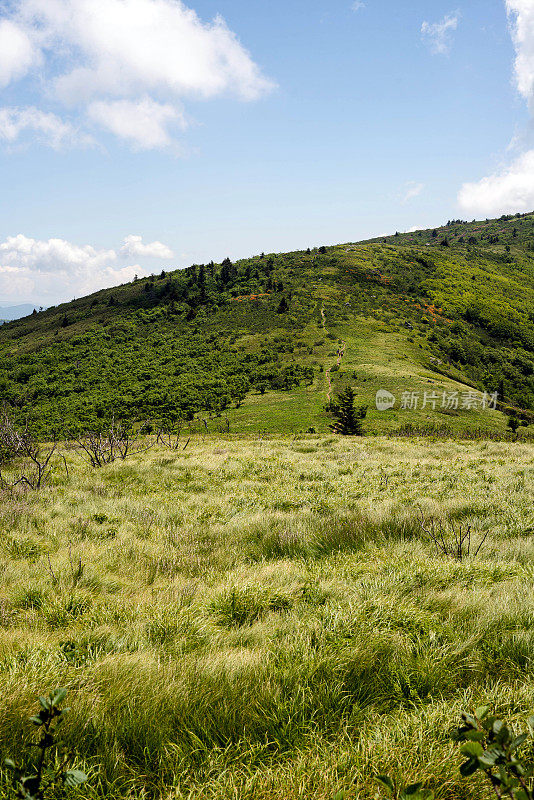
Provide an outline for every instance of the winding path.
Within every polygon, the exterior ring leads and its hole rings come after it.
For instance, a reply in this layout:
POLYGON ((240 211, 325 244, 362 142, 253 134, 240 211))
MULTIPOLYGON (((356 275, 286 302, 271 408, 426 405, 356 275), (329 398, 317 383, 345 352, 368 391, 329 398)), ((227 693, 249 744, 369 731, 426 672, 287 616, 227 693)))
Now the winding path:
MULTIPOLYGON (((327 369, 325 373, 327 384, 327 402, 330 402, 332 394, 333 387, 332 386, 331 374, 332 366, 327 369)), ((341 346, 338 348, 337 353, 336 365, 339 366, 343 357, 345 353, 346 343, 343 339, 341 346)), ((324 304, 321 308, 322 327, 327 334, 328 332, 326 327, 326 323, 324 309, 324 304)))

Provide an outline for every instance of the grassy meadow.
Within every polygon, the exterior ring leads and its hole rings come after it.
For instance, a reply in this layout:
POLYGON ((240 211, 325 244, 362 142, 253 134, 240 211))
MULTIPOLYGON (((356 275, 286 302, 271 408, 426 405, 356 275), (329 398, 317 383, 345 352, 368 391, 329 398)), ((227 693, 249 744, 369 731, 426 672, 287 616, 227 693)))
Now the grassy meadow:
POLYGON ((461 711, 487 701, 512 721, 534 711, 534 518, 532 507, 534 444, 521 442, 402 440, 377 436, 361 439, 313 435, 294 438, 193 437, 184 450, 157 448, 93 471, 72 451, 65 452, 69 475, 59 459, 51 483, 41 491, 2 495, 0 502, 0 756, 18 754, 33 734, 27 722, 38 694, 60 685, 68 686, 71 711, 65 722, 64 737, 90 778, 78 797, 214 800, 328 798, 344 788, 348 799, 380 797, 373 775, 383 771, 408 783, 419 778, 441 798, 479 800, 490 796, 484 783, 459 777, 460 755, 450 736, 461 711), (475 546, 487 535, 480 552, 459 562, 439 554, 423 530, 421 520, 440 520, 449 532, 471 524, 475 546))

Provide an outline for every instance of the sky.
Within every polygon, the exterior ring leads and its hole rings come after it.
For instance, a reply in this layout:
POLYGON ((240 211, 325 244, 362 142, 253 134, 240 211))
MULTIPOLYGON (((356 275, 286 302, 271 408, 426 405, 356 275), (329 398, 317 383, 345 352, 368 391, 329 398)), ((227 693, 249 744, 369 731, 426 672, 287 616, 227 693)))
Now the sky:
POLYGON ((364 239, 392 232, 436 226, 454 218, 471 219, 534 210, 534 0, 412 0, 404 4, 394 0, 159 0, 0 0, 0 301, 49 305, 161 270, 192 264, 364 239))

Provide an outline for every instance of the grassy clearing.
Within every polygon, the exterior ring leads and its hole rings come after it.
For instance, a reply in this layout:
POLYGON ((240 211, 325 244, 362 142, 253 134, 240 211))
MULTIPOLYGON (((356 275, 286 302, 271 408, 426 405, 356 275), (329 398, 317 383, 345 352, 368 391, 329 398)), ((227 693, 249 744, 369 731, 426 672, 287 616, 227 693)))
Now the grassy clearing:
POLYGON ((360 404, 367 404, 369 409, 365 424, 366 432, 375 435, 397 430, 407 424, 437 428, 445 426, 454 434, 480 430, 502 434, 506 433, 507 417, 499 411, 475 409, 443 411, 440 407, 443 393, 473 391, 472 386, 438 373, 431 362, 426 337, 421 330, 408 331, 396 320, 387 322, 354 314, 342 321, 327 319, 328 331, 334 338, 327 339, 318 314, 306 332, 309 343, 322 342, 312 355, 300 358, 301 363, 315 368, 315 376, 311 385, 298 387, 290 391, 271 391, 264 395, 251 391, 239 408, 228 409, 224 414, 229 418, 232 432, 250 435, 262 430, 277 435, 281 431, 292 433, 304 432, 311 428, 320 433, 327 433, 331 421, 324 411, 327 395, 326 370, 336 364, 338 347, 343 340, 346 347, 338 369, 330 372, 334 394, 349 384, 353 386, 360 404), (376 410, 376 392, 383 389, 392 392, 397 399, 396 407, 385 412, 376 410), (400 406, 403 392, 416 392, 419 396, 418 408, 403 410, 400 406), (439 399, 434 410, 430 405, 423 409, 424 392, 435 393, 439 399))
POLYGON ((295 440, 234 441, 222 438, 193 439, 185 451, 156 450, 93 472, 69 453, 70 479, 58 470, 54 484, 37 494, 2 497, 0 509, 0 677, 0 754, 18 751, 29 734, 25 720, 42 690, 64 683, 70 690, 66 736, 91 779, 80 796, 194 798, 324 798, 345 787, 350 798, 374 798, 373 772, 387 772, 408 782, 421 776, 440 798, 480 800, 489 795, 481 783, 459 779, 457 749, 448 736, 461 710, 486 699, 511 719, 534 711, 534 517, 532 511, 534 446, 523 444, 340 439, 320 436, 295 440), (472 524, 475 537, 489 533, 479 557, 458 563, 438 556, 420 530, 419 506, 426 517, 442 518, 450 526, 472 524))

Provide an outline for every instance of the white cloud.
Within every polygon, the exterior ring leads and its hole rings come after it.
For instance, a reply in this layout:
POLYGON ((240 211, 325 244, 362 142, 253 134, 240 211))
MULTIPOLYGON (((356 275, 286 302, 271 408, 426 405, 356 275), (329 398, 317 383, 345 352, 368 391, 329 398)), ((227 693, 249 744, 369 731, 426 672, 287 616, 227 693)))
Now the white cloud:
POLYGON ((150 243, 144 244, 141 236, 135 235, 130 235, 125 238, 124 243, 120 250, 120 254, 124 257, 147 257, 163 259, 169 259, 173 257, 174 253, 168 246, 158 241, 150 243))
POLYGON ((418 225, 414 226, 413 226, 406 231, 406 233, 413 233, 424 229, 420 226, 416 226, 418 225))
POLYGON ((61 270, 67 267, 88 269, 86 270, 96 269, 117 259, 115 250, 104 250, 98 251, 90 245, 79 246, 62 239, 54 238, 45 241, 41 241, 29 238, 22 234, 8 238, 0 244, 0 260, 12 267, 26 267, 50 271, 61 270))
MULTIPOLYGON (((518 156, 510 163, 493 174, 483 178, 479 181, 464 183, 458 194, 458 202, 461 209, 469 215, 481 215, 486 216, 530 210, 534 207, 534 149, 529 149, 518 156)), ((515 65, 515 80, 518 91, 527 102, 531 115, 534 114, 534 0, 505 0, 506 9, 509 15, 511 32, 516 52, 515 65)))
POLYGON ((38 50, 34 46, 30 38, 23 29, 10 20, 4 19, 0 21, 0 87, 6 86, 11 82, 22 77, 29 71, 31 67, 39 63, 40 59, 38 50))
POLYGON ((74 296, 79 297, 97 290, 129 281, 136 275, 143 276, 149 272, 137 263, 124 266, 118 263, 118 256, 131 259, 152 257, 166 260, 174 255, 169 247, 158 241, 143 245, 142 237, 135 235, 127 236, 119 252, 113 249, 98 249, 90 245, 81 246, 59 238, 38 240, 19 234, 0 242, 0 296, 17 301, 22 297, 29 297, 42 304, 59 299, 69 299, 74 296))
POLYGON ((0 140, 11 144, 16 142, 24 132, 30 132, 42 142, 57 150, 73 146, 94 146, 94 139, 88 134, 81 131, 70 123, 51 113, 44 112, 34 107, 19 108, 15 107, 2 107, 0 111, 0 140))
POLYGON ((510 18, 511 30, 516 52, 515 67, 515 77, 518 90, 528 102, 531 113, 534 113, 534 2, 530 0, 506 0, 506 8, 510 18))
POLYGON ((424 188, 424 184, 413 181, 410 181, 405 184, 402 194, 401 201, 404 204, 408 202, 412 199, 420 195, 424 188))
POLYGON ((500 171, 477 182, 465 183, 458 194, 458 201, 460 208, 471 216, 489 216, 512 212, 529 211, 534 208, 534 150, 529 150, 520 156, 509 165, 500 171))
POLYGON ((121 100, 109 102, 103 101, 96 101, 90 104, 88 108, 89 117, 94 121, 120 138, 128 140, 138 149, 151 149, 171 146, 173 140, 168 128, 171 124, 179 124, 181 128, 185 128, 185 122, 183 116, 178 109, 171 105, 158 103, 146 97, 138 101, 121 100))
POLYGON ((432 53, 437 54, 448 54, 451 47, 452 32, 457 29, 459 21, 459 14, 452 14, 446 15, 439 22, 431 23, 424 21, 421 27, 421 33, 423 41, 428 45, 432 53))
POLYGON ((351 7, 354 12, 358 11, 366 7, 366 4, 360 0, 354 0, 351 7))
POLYGON ((179 0, 22 0, 23 11, 33 26, 40 25, 51 43, 61 42, 77 48, 80 62, 71 70, 66 70, 58 79, 59 92, 66 98, 75 101, 81 93, 88 97, 96 93, 125 96, 145 91, 161 90, 179 96, 190 94, 212 97, 228 91, 247 99, 254 99, 273 86, 261 74, 257 66, 221 17, 208 24, 202 22, 194 10, 187 7, 179 0))
POLYGON ((14 0, 11 13, 0 13, 0 81, 7 82, 23 76, 42 58, 43 101, 63 104, 137 147, 150 148, 168 146, 172 138, 168 128, 171 123, 184 127, 182 104, 187 98, 204 99, 231 94, 242 100, 254 100, 272 89, 274 84, 263 76, 257 65, 221 17, 205 23, 180 0, 14 0), (16 30, 16 44, 2 56, 2 30, 5 38, 16 30))

